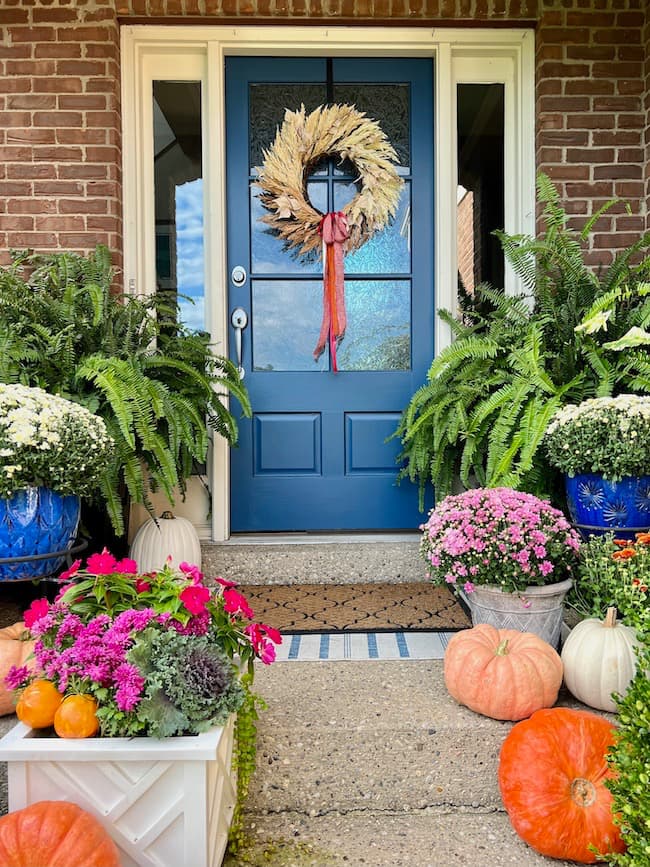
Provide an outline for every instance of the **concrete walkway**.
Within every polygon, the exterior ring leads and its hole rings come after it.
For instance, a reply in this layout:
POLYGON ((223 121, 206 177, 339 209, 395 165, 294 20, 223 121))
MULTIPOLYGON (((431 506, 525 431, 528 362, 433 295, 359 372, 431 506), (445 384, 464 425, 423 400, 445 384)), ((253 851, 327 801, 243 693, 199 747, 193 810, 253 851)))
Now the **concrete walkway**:
POLYGON ((257 670, 255 689, 269 704, 259 723, 258 767, 252 782, 246 815, 249 850, 227 861, 227 865, 344 865, 354 867, 448 867, 455 865, 486 867, 561 865, 568 863, 540 857, 514 834, 502 806, 497 783, 498 751, 512 725, 479 716, 455 703, 444 688, 441 660, 373 661, 285 662, 257 670))

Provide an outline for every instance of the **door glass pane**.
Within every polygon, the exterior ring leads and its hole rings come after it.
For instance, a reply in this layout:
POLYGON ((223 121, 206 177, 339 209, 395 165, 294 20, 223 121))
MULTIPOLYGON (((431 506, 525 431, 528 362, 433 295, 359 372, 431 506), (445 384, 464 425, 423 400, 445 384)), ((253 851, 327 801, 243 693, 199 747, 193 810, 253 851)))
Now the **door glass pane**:
POLYGON ((411 365, 410 329, 411 319, 411 285, 409 280, 346 280, 346 304, 348 324, 345 337, 336 351, 339 370, 408 370, 411 365))
POLYGON ((280 83, 266 83, 264 84, 251 84, 249 91, 249 115, 250 145, 249 154, 251 173, 263 163, 263 153, 274 141, 277 130, 283 123, 286 109, 297 111, 303 103, 308 114, 327 100, 326 83, 302 83, 298 84, 280 83))
MULTIPOLYGON (((285 249, 283 242, 276 236, 262 219, 268 212, 263 206, 258 197, 259 189, 251 184, 251 246, 252 268, 253 274, 322 274, 322 266, 319 259, 314 258, 308 261, 300 259, 285 249)), ((313 206, 324 214, 327 210, 328 189, 324 182, 309 182, 308 187, 308 196, 313 206)))
POLYGON ((459 84, 457 88, 458 146, 457 238, 459 310, 471 307, 475 287, 482 282, 488 282, 497 287, 503 287, 504 275, 504 260, 500 244, 493 231, 504 227, 504 84, 459 84))
POLYGON ((313 352, 318 340, 321 325, 323 288, 321 280, 251 280, 253 322, 252 338, 253 360, 253 370, 258 371, 316 371, 330 369, 327 348, 317 363, 313 360, 313 352))
MULTIPOLYGON (((361 248, 345 257, 345 267, 346 273, 376 274, 381 273, 410 274, 411 268, 410 232, 411 198, 410 182, 408 180, 403 186, 395 218, 384 230, 365 243, 361 248)), ((357 193, 357 187, 352 181, 335 181, 334 186, 334 210, 341 210, 357 193)))
POLYGON ((205 330, 204 299, 204 220, 202 164, 201 105, 201 82, 154 81, 153 85, 154 153, 154 176, 157 290, 172 292, 179 303, 179 318, 190 327, 205 330))
POLYGON ((410 86, 406 84, 369 84, 363 83, 335 84, 333 88, 333 101, 337 103, 345 103, 353 105, 370 118, 378 122, 397 154, 401 173, 409 173, 411 160, 410 155, 410 86))

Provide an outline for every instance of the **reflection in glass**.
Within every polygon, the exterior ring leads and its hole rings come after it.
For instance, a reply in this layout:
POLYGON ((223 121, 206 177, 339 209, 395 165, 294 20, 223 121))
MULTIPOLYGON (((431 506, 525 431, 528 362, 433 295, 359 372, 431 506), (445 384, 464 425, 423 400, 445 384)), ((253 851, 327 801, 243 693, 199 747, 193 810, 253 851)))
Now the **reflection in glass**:
POLYGON ((411 285, 409 280, 346 280, 345 287, 348 326, 345 337, 336 351, 339 370, 409 370, 411 365, 410 329, 411 317, 411 285))
POLYGON ((297 111, 303 103, 308 114, 327 100, 326 83, 265 83, 263 84, 251 84, 249 90, 249 116, 250 144, 249 157, 251 170, 263 164, 263 151, 269 148, 275 139, 277 129, 283 124, 286 110, 297 111))
MULTIPOLYGON (((268 213, 258 198, 258 188, 251 186, 251 250, 253 274, 318 274, 322 272, 322 266, 318 258, 307 262, 286 251, 283 243, 261 219, 268 213)), ((320 182, 309 182, 308 187, 308 195, 313 206, 324 214, 327 210, 327 184, 320 182)))
POLYGON ((349 84, 333 84, 333 102, 351 104, 370 118, 378 122, 397 154, 401 173, 410 173, 410 86, 406 84, 376 84, 353 83, 349 84))
MULTIPOLYGON (((376 274, 380 273, 409 274, 411 270, 411 259, 410 242, 411 236, 410 217, 411 213, 410 200, 410 182, 406 182, 402 190, 395 218, 384 230, 373 237, 358 250, 345 256, 345 273, 355 274, 376 274)), ((357 186, 351 182, 342 181, 334 183, 334 210, 341 210, 358 191, 357 186)))
POLYGON ((459 84, 457 88, 458 148, 457 229, 457 255, 459 310, 471 309, 475 287, 483 281, 498 287, 503 287, 504 275, 504 260, 500 244, 493 231, 504 228, 504 84, 459 84))
POLYGON ((297 280, 251 280, 253 320, 252 344, 253 348, 253 370, 258 371, 310 371, 327 370, 329 363, 327 350, 315 363, 313 352, 318 340, 322 317, 322 305, 323 287, 321 280, 297 280))
POLYGON ((201 82, 154 81, 153 86, 153 113, 155 225, 156 241, 156 280, 158 290, 168 291, 178 296, 179 318, 190 327, 201 330, 205 329, 204 301, 205 297, 204 276, 204 216, 202 170, 201 99, 201 82), (183 299, 180 295, 188 295, 191 300, 183 299))

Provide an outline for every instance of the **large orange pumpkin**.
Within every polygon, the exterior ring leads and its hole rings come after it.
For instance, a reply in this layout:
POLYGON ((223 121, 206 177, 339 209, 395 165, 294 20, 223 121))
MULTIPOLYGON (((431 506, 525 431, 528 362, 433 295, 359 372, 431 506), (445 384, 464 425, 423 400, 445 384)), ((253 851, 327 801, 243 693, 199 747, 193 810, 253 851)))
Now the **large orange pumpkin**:
POLYGON ((94 736, 99 731, 99 721, 96 715, 98 704, 91 695, 81 694, 73 694, 66 697, 56 711, 54 718, 54 726, 56 734, 62 738, 85 738, 94 736))
POLYGON ((45 728, 53 725, 55 713, 64 698, 52 682, 44 679, 33 680, 23 691, 16 705, 16 713, 20 721, 33 728, 45 728))
POLYGON ((444 677, 448 691, 458 702, 481 714, 500 720, 519 720, 530 716, 534 711, 551 706, 556 702, 563 675, 563 666, 559 655, 548 643, 532 633, 496 628, 487 624, 482 624, 455 634, 449 642, 444 659, 444 677))
POLYGON ((588 847, 593 846, 601 853, 622 852, 626 849, 612 815, 612 796, 604 781, 612 775, 605 756, 613 742, 615 729, 608 721, 590 712, 561 708, 538 710, 530 718, 514 726, 502 746, 498 775, 502 799, 514 829, 527 843, 545 856, 594 864, 598 858, 588 847))
POLYGON ((65 801, 40 801, 0 818, 0 864, 4 867, 121 867, 119 852, 115 844, 98 820, 76 804, 65 801))
POLYGON ((12 666, 20 667, 26 665, 33 668, 34 659, 28 660, 34 646, 34 640, 22 640, 26 633, 25 624, 21 621, 0 630, 0 717, 15 712, 14 692, 5 686, 4 680, 12 666))

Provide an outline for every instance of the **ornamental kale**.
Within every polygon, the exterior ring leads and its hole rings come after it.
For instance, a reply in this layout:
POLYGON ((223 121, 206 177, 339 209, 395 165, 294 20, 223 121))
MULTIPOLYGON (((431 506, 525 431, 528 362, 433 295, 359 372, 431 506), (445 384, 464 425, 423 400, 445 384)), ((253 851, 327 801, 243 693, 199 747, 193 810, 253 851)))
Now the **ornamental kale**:
POLYGON ((466 593, 471 593, 477 584, 497 585, 506 591, 523 591, 528 585, 541 585, 561 581, 571 574, 576 564, 580 544, 578 536, 561 512, 537 497, 507 488, 471 489, 463 493, 446 497, 432 510, 426 523, 420 526, 423 532, 420 553, 427 563, 429 574, 435 584, 449 583, 455 590, 460 584, 466 593))
POLYGON ((144 631, 128 655, 128 660, 145 675, 146 684, 144 696, 138 707, 138 715, 146 720, 149 734, 155 737, 164 737, 186 733, 198 733, 218 724, 223 724, 229 715, 240 708, 244 700, 244 691, 235 675, 233 664, 219 649, 211 635, 199 637, 183 635, 173 630, 161 631, 154 628, 144 631))

